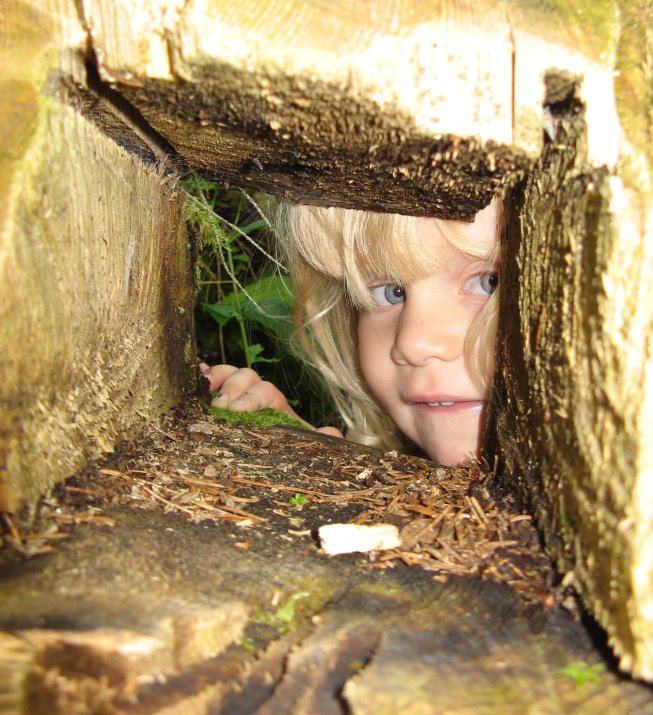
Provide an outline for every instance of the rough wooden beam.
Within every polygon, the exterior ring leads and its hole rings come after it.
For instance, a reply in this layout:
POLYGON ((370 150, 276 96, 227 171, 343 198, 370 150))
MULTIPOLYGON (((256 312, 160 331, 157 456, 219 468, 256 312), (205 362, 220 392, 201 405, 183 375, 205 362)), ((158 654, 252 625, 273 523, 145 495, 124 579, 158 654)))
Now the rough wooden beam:
POLYGON ((651 681, 653 677, 653 347, 653 304, 650 288, 653 278, 653 198, 651 132, 653 125, 653 11, 650 4, 633 2, 621 5, 619 32, 612 49, 616 77, 604 90, 617 96, 619 159, 614 165, 593 162, 589 156, 587 132, 594 120, 579 96, 583 78, 550 74, 547 102, 551 136, 529 179, 514 192, 515 216, 508 230, 502 284, 503 312, 494 400, 498 440, 489 453, 498 453, 504 479, 519 490, 536 515, 562 571, 571 571, 576 586, 593 614, 606 629, 623 668, 651 681))
POLYGON ((501 465, 535 511, 562 568, 575 568, 577 584, 591 610, 607 629, 624 668, 653 679, 653 499, 650 452, 653 306, 649 298, 652 235, 651 152, 651 8, 645 1, 564 2, 553 6, 513 0, 500 3, 351 3, 225 1, 144 3, 136 14, 117 0, 84 0, 83 7, 101 77, 126 97, 189 164, 224 178, 244 181, 303 201, 468 218, 496 191, 530 168, 529 178, 514 194, 521 218, 511 227, 506 253, 504 311, 495 402, 501 465))
POLYGON ((83 0, 83 10, 102 78, 115 86, 190 165, 227 180, 243 182, 305 202, 463 218, 470 217, 538 155, 542 141, 542 75, 553 61, 558 68, 585 74, 586 104, 597 118, 590 139, 593 161, 615 160, 616 142, 608 132, 617 125, 611 93, 605 92, 613 68, 604 49, 613 43, 610 3, 600 3, 600 11, 583 13, 572 7, 557 10, 533 9, 527 2, 371 2, 331 2, 232 0, 143 2, 136 13, 121 0, 83 0))
MULTIPOLYGON (((487 545, 479 573, 462 575, 454 568, 467 539, 454 536, 453 518, 443 525, 437 511, 427 518, 402 508, 439 492, 450 505, 468 500, 468 480, 484 476, 478 469, 463 469, 463 479, 417 458, 396 457, 346 443, 287 429, 243 431, 233 426, 202 423, 195 416, 165 420, 161 426, 176 442, 151 429, 94 473, 90 470, 57 489, 55 520, 70 538, 54 541, 50 555, 18 564, 10 552, 0 552, 0 709, 10 714, 67 715, 102 709, 116 715, 233 715, 239 713, 306 715, 423 715, 427 713, 525 713, 651 715, 651 688, 625 679, 608 669, 582 626, 559 607, 542 605, 542 580, 536 603, 524 601, 524 593, 494 580, 501 573, 508 579, 537 565, 539 543, 531 526, 501 504, 503 546, 493 540, 492 520, 455 519, 457 533, 462 535, 473 522, 479 545, 487 545), (372 515, 402 522, 402 562, 388 569, 387 553, 326 556, 314 538, 315 526, 372 515), (442 553, 441 569, 426 571, 416 553, 419 541, 433 553, 442 553), (288 487, 307 491, 303 507, 287 502, 288 487), (194 478, 196 489, 187 491, 187 475, 201 475, 210 466, 212 476, 194 478), (356 478, 363 468, 375 473, 371 487, 356 478), (226 511, 234 498, 244 514, 226 511)), ((53 500, 41 512, 45 521, 53 500)))
POLYGON ((82 61, 86 38, 73 2, 3 3, 0 35, 0 124, 4 131, 0 170, 0 508, 11 511, 114 445, 115 441, 180 400, 190 387, 194 349, 192 330, 192 276, 181 202, 175 191, 175 180, 158 164, 145 143, 140 158, 127 152, 83 116, 79 90, 73 97, 68 88, 71 82, 82 87, 86 75, 82 61))
POLYGON ((526 150, 539 143, 540 130, 533 126, 518 149, 506 149, 512 138, 511 79, 512 47, 508 24, 493 12, 494 32, 479 31, 472 19, 454 8, 435 17, 430 3, 347 3, 265 2, 143 3, 137 14, 119 2, 88 0, 82 4, 102 78, 115 86, 190 165, 227 180, 248 183, 298 200, 408 212, 450 213, 470 217, 516 169, 526 166, 526 150), (463 40, 475 50, 461 54, 456 45, 463 40), (437 81, 448 91, 432 92, 437 81), (476 92, 463 89, 471 81, 476 92))

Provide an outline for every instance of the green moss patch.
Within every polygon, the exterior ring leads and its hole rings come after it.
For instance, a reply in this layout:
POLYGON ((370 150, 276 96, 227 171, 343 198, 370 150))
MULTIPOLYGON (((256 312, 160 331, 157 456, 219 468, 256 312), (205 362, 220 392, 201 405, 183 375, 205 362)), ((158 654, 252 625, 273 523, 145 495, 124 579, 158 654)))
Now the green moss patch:
POLYGON ((206 408, 206 412, 217 421, 222 421, 234 424, 251 425, 260 428, 267 428, 277 426, 283 426, 307 429, 307 424, 280 411, 272 409, 267 409, 254 412, 235 412, 210 406, 206 408))

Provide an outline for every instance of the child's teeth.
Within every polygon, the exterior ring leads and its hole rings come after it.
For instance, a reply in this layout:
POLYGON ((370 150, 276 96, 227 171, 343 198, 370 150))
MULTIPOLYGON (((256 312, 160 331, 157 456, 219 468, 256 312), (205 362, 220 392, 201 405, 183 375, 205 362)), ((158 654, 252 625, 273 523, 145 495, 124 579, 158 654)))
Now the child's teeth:
POLYGON ((454 404, 454 402, 452 401, 443 401, 441 402, 437 402, 427 403, 428 405, 433 407, 440 406, 450 406, 454 404))

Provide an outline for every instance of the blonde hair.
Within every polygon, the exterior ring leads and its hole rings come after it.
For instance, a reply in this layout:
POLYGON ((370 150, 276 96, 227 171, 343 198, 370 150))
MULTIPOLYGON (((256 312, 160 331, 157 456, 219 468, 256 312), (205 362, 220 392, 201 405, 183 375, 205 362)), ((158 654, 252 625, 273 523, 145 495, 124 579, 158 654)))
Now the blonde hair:
MULTIPOLYGON (((497 234, 491 237, 491 248, 488 252, 488 237, 476 242, 468 229, 463 237, 458 222, 355 210, 304 205, 281 204, 278 210, 277 223, 281 251, 288 266, 295 299, 295 343, 302 355, 320 374, 346 426, 347 438, 358 443, 394 448, 403 445, 402 435, 369 393, 359 367, 357 343, 357 317, 360 310, 372 306, 367 280, 379 276, 403 286, 433 271, 442 258, 424 249, 419 229, 420 221, 434 221, 446 239, 458 250, 473 256, 493 261, 498 259, 498 228, 501 222, 501 204, 497 203, 497 234)), ((481 387, 486 388, 494 370, 494 346, 498 308, 498 296, 495 290, 471 326, 466 337, 465 354, 472 376, 481 387)))

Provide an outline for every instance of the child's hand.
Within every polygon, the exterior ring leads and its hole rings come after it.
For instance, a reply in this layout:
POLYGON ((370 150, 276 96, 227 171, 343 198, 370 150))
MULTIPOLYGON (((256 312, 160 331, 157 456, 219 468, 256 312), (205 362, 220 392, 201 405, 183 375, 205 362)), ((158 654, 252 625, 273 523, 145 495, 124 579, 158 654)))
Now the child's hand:
MULTIPOLYGON (((248 368, 238 368, 227 364, 216 365, 211 367, 205 363, 200 363, 199 367, 201 374, 210 380, 209 390, 217 393, 211 402, 212 406, 232 411, 247 412, 253 412, 269 408, 281 411, 302 422, 312 429, 291 407, 283 393, 274 385, 267 381, 263 381, 255 371, 248 368)), ((316 431, 340 437, 344 436, 340 431, 332 427, 324 427, 316 431)))
POLYGON ((200 366, 200 372, 210 380, 209 390, 217 392, 211 403, 212 406, 233 411, 253 412, 269 408, 279 410, 299 419, 288 403, 284 395, 272 383, 262 380, 256 372, 247 368, 240 368, 223 364, 210 367, 202 362, 200 366))

